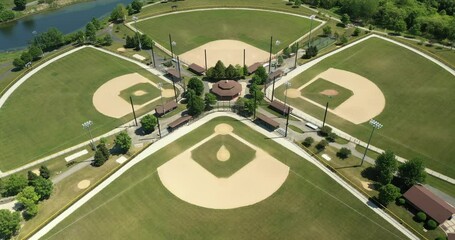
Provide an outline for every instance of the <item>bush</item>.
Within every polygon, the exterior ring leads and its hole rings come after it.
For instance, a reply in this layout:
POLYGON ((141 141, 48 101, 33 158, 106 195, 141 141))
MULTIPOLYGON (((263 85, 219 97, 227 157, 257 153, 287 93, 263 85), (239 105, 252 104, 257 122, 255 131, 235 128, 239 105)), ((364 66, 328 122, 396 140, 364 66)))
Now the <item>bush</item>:
POLYGON ((327 141, 323 139, 324 140, 322 140, 316 145, 316 149, 319 151, 323 151, 328 144, 328 143, 327 141))
POLYGON ((352 151, 347 148, 344 147, 342 148, 338 151, 336 155, 340 158, 343 159, 344 159, 348 158, 351 153, 351 152, 352 151))
POLYGON ((156 117, 155 116, 151 114, 146 114, 140 121, 141 125, 145 133, 148 134, 152 133, 155 129, 156 124, 157 126, 157 121, 158 121, 156 117))
POLYGON ((396 202, 397 205, 402 206, 406 203, 406 200, 403 198, 398 198, 396 202))
POLYGON ((327 126, 323 126, 325 127, 321 127, 319 131, 319 134, 322 136, 328 136, 332 131, 331 127, 327 126))
POLYGON ((311 137, 307 137, 307 139, 306 137, 302 143, 305 147, 309 147, 314 143, 314 139, 311 137))
POLYGON ((423 212, 418 212, 415 216, 415 220, 418 222, 423 222, 425 221, 427 217, 425 213, 423 212))
POLYGON ((445 237, 440 237, 442 236, 435 238, 435 240, 447 240, 447 238, 445 237))
POLYGON ((435 220, 429 219, 426 223, 425 227, 429 230, 433 230, 437 228, 438 224, 434 221, 435 220))
POLYGON ((327 141, 331 142, 335 142, 335 141, 337 137, 337 135, 335 133, 331 132, 330 132, 326 138, 327 141))

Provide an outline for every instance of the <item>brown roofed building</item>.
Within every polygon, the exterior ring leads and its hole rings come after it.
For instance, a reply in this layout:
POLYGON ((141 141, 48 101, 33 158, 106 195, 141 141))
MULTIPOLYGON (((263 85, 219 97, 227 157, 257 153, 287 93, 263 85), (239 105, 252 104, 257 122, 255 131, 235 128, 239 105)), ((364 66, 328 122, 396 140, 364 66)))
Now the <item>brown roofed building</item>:
POLYGON ((287 105, 285 105, 282 103, 278 101, 275 100, 270 103, 269 108, 274 109, 274 110, 279 112, 279 113, 287 115, 288 114, 291 112, 292 112, 293 109, 287 105))
POLYGON ((410 203, 427 214, 430 217, 440 224, 444 223, 447 220, 451 219, 452 215, 455 214, 455 208, 451 206, 443 200, 434 194, 424 187, 420 185, 415 185, 402 195, 410 202, 410 203))
POLYGON ((262 66, 262 63, 258 62, 255 63, 247 68, 248 72, 248 74, 251 74, 255 72, 259 66, 262 66))
POLYGON ((448 240, 455 240, 455 233, 448 233, 448 240))
POLYGON ((192 118, 192 116, 186 115, 187 116, 183 116, 177 119, 169 124, 168 123, 168 128, 171 130, 173 130, 185 124, 191 120, 192 118))
POLYGON ((217 96, 219 100, 231 100, 239 96, 242 91, 242 87, 241 84, 233 80, 221 80, 214 84, 213 85, 211 91, 213 93, 217 96))
POLYGON ((193 63, 187 67, 193 72, 200 75, 203 75, 206 70, 204 70, 206 69, 194 63, 193 63))
POLYGON ((257 119, 271 127, 273 129, 277 129, 279 127, 279 123, 275 121, 269 117, 266 116, 266 115, 259 113, 257 115, 257 119))
POLYGON ((172 68, 170 68, 166 70, 167 74, 167 75, 171 76, 171 80, 175 81, 173 82, 180 81, 180 76, 177 70, 172 68))
POLYGON ((177 108, 177 103, 175 101, 171 101, 166 103, 165 102, 164 106, 160 105, 155 108, 156 115, 160 117, 161 116, 177 108))
POLYGON ((269 75, 268 79, 269 77, 269 80, 275 80, 275 79, 280 77, 284 75, 284 72, 282 70, 278 70, 273 72, 269 75))

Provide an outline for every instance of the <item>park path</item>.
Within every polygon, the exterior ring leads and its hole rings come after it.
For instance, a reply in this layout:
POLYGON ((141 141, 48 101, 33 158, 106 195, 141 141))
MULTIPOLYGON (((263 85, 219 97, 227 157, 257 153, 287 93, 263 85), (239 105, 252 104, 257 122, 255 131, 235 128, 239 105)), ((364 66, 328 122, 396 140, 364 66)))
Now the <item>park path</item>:
MULTIPOLYGON (((261 127, 255 124, 249 119, 243 118, 232 112, 216 112, 207 115, 192 123, 187 126, 183 126, 150 146, 127 163, 121 168, 68 208, 36 233, 30 239, 32 240, 41 238, 62 221, 78 209, 129 169, 149 156, 193 130, 203 125, 212 119, 223 116, 228 116, 241 121, 249 127, 269 138, 284 147, 297 154, 316 166, 346 189, 367 206, 378 214, 410 239, 420 239, 386 213, 358 191, 324 166, 320 162, 313 158, 301 148, 287 139, 279 137, 276 133, 267 131, 261 127)), ((347 207, 351 208, 348 204, 337 200, 347 207)), ((324 192, 334 199, 338 199, 329 193, 324 192)), ((298 176, 307 181, 304 177, 294 172, 298 176)))

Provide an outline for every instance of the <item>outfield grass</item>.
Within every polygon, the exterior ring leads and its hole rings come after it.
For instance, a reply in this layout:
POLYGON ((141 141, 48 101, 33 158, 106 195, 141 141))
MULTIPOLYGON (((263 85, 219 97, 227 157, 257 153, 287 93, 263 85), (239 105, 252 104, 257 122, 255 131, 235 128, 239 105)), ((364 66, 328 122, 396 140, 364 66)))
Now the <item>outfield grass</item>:
POLYGON ((125 100, 125 101, 130 102, 130 97, 132 97, 134 105, 140 105, 144 104, 149 101, 153 100, 155 97, 160 95, 160 90, 158 89, 154 86, 148 83, 140 83, 135 85, 121 91, 120 92, 119 96, 125 100), (137 91, 143 91, 146 92, 142 95, 135 95, 136 90, 137 91))
MULTIPOLYGON (((177 44, 173 47, 174 53, 180 54, 195 48, 211 41, 225 39, 239 40, 268 52, 270 47, 270 36, 274 36, 274 41, 278 39, 282 43, 273 49, 275 53, 287 46, 309 31, 310 25, 310 20, 300 17, 284 14, 259 11, 241 10, 212 10, 183 13, 159 17, 139 22, 137 24, 138 29, 169 49, 169 34, 171 34, 172 38, 177 44)), ((316 27, 319 22, 314 22, 312 27, 316 27)))
MULTIPOLYGON (((455 154, 455 149, 452 145, 455 132, 455 117, 454 110, 455 95, 453 91, 455 87, 455 78, 449 73, 430 61, 406 49, 380 39, 373 38, 323 60, 292 80, 292 84, 297 87, 302 85, 330 67, 351 71, 367 78, 374 82, 382 91, 386 99, 386 105, 384 111, 375 118, 385 126, 373 135, 372 144, 381 148, 393 150, 397 155, 407 158, 421 157, 429 168, 438 171, 451 177, 455 177, 455 166, 452 158, 455 154)), ((371 131, 371 126, 367 123, 355 125, 333 114, 328 113, 328 123, 366 142, 371 131)), ((291 105, 315 116, 322 117, 325 110, 301 99, 288 99, 291 105)), ((284 86, 281 86, 276 92, 278 98, 283 99, 284 86)))
POLYGON ((324 106, 329 101, 329 108, 334 109, 353 95, 353 92, 350 90, 323 79, 318 79, 313 82, 306 87, 301 90, 301 94, 305 97, 318 103, 324 106), (320 93, 325 90, 335 90, 339 93, 335 96, 328 96, 320 93))
POLYGON ((220 178, 227 178, 245 166, 255 158, 255 150, 244 144, 235 138, 229 135, 218 135, 195 149, 191 153, 192 159, 194 160, 211 173, 220 178), (224 145, 230 154, 230 158, 224 162, 217 159, 217 151, 224 145))
POLYGON ((239 121, 225 117, 215 119, 157 152, 132 168, 71 215, 43 238, 48 239, 99 239, 107 237, 117 239, 127 239, 133 237, 138 239, 249 239, 253 236, 257 239, 399 239, 406 238, 389 224, 309 162, 277 145, 273 140, 253 131, 239 121), (156 168, 186 149, 212 134, 215 126, 221 123, 228 123, 234 127, 234 133, 255 145, 263 149, 274 157, 281 160, 291 168, 291 173, 282 187, 268 199, 254 205, 230 210, 217 210, 198 207, 180 200, 163 187, 156 172, 156 168))
MULTIPOLYGON (((90 48, 86 48, 78 51, 51 64, 31 77, 14 92, 0 110, 0 120, 1 124, 0 133, 0 170, 5 171, 15 168, 37 159, 87 140, 89 136, 80 124, 88 120, 93 120, 92 135, 97 136, 111 130, 132 118, 130 115, 117 119, 108 117, 100 113, 93 107, 92 98, 95 91, 108 80, 126 74, 137 72, 153 81, 158 82, 162 80, 144 70, 137 65, 90 48)), ((154 102, 147 109, 152 109, 154 102)), ((155 97, 160 97, 157 93, 155 97)))

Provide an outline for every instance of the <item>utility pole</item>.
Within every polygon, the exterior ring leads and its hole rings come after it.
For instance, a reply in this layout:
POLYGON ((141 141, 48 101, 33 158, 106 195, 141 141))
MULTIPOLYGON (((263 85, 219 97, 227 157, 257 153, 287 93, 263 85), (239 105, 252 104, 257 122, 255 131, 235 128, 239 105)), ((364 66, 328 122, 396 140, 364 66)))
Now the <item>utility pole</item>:
POLYGON ((362 158, 360 166, 362 166, 369 146, 375 129, 379 129, 383 127, 383 125, 377 121, 373 119, 372 118, 369 122, 370 126, 371 124, 373 128, 368 141, 364 154, 362 158))
POLYGON ((137 120, 134 107, 133 101, 131 95, 130 97, 130 101, 131 105, 134 118, 135 122, 135 125, 138 126, 137 120))

